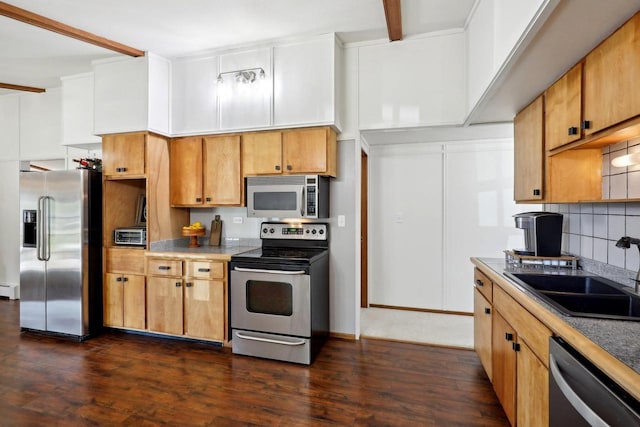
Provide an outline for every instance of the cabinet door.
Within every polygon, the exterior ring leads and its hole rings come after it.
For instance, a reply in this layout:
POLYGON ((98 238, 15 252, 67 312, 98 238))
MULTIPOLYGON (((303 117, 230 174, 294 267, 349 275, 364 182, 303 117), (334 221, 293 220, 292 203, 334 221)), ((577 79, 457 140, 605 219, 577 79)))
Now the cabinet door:
POLYGON ((224 205, 239 206, 243 204, 243 184, 241 172, 241 143, 239 134, 230 136, 210 137, 204 139, 204 196, 205 204, 217 206, 224 205))
POLYGON ((640 97, 631 95, 637 93, 637 83, 640 79, 640 34, 640 14, 637 14, 585 57, 584 66, 584 120, 590 121, 590 126, 583 131, 588 135, 640 114, 640 97))
POLYGON ((52 88, 43 93, 28 93, 20 96, 19 105, 19 121, 20 159, 24 160, 43 159, 57 159, 66 157, 66 147, 61 145, 62 126, 61 103, 62 97, 60 88, 52 88))
POLYGON ((545 94, 545 138, 546 150, 551 150, 581 138, 581 124, 582 64, 579 63, 554 84, 548 88, 545 94))
POLYGON ((493 314, 492 348, 493 352, 492 368, 493 384, 494 389, 499 400, 511 425, 515 425, 516 417, 516 353, 513 349, 513 344, 517 339, 515 331, 496 310, 493 314))
POLYGON ((261 132, 242 135, 242 168, 244 176, 268 174, 278 174, 282 172, 282 133, 278 131, 274 132, 261 132))
POLYGON ((123 311, 124 293, 122 278, 122 274, 106 273, 105 278, 103 294, 103 322, 105 326, 122 327, 124 326, 124 315, 123 311))
POLYGON ((188 59, 172 61, 171 73, 172 77, 171 94, 172 109, 171 120, 171 134, 176 135, 211 133, 218 129, 217 114, 217 98, 218 86, 216 82, 218 71, 218 57, 207 57, 205 58, 188 59))
POLYGON ((148 318, 148 326, 150 331, 160 332, 178 335, 183 335, 183 298, 182 279, 166 277, 152 277, 148 277, 147 296, 148 318))
POLYGON ((544 164, 545 166, 543 115, 543 99, 541 95, 537 99, 515 116, 514 123, 514 201, 538 201, 544 198, 544 164))
POLYGON ((113 177, 122 176, 144 176, 145 172, 145 147, 146 133, 133 133, 129 134, 105 135, 102 140, 103 170, 104 175, 113 177))
POLYGON ((489 379, 492 380, 492 306, 483 296, 477 288, 474 291, 474 348, 484 367, 489 379))
POLYGON ((517 425, 523 427, 544 427, 548 426, 548 414, 549 410, 548 393, 548 371, 544 364, 540 361, 529 347, 520 339, 517 355, 517 425))
POLYGON ((171 141, 170 152, 170 182, 171 204, 178 206, 203 205, 202 170, 202 138, 198 137, 182 138, 171 141))
POLYGON ((184 308, 185 334, 192 337, 224 341, 225 322, 224 281, 213 281, 194 279, 186 279, 185 288, 185 303, 184 308))
POLYGON ((62 129, 63 139, 62 143, 66 145, 96 143, 101 143, 100 137, 94 135, 94 116, 93 112, 94 106, 94 82, 93 73, 86 73, 86 74, 71 76, 62 78, 62 129))
POLYGON ((145 329, 146 323, 146 308, 145 285, 145 276, 141 275, 126 275, 122 277, 123 291, 123 326, 127 328, 141 329, 145 329))
POLYGON ((318 128, 314 129, 306 129, 283 131, 283 155, 284 171, 287 173, 317 173, 323 175, 328 174, 334 176, 336 175, 335 148, 335 141, 330 138, 331 133, 328 128, 318 128))

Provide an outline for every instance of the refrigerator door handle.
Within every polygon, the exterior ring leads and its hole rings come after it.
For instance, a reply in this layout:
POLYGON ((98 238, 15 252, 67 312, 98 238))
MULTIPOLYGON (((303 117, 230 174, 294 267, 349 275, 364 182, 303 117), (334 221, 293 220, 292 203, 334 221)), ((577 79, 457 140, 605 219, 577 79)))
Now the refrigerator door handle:
POLYGON ((50 197, 46 196, 42 196, 38 198, 38 209, 37 216, 38 220, 37 225, 37 236, 36 240, 37 254, 37 258, 42 261, 48 261, 50 258, 49 235, 49 212, 50 197))

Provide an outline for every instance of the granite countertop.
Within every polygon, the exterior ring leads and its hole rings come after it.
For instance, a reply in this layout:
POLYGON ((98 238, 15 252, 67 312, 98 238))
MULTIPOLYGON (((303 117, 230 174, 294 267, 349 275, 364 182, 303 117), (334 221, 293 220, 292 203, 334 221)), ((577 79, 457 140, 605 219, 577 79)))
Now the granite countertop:
POLYGON ((210 246, 206 243, 207 239, 203 238, 200 240, 201 246, 196 248, 188 248, 189 238, 185 239, 178 239, 155 242, 152 243, 150 248, 146 253, 147 256, 162 256, 166 257, 199 258, 218 259, 228 261, 234 255, 256 249, 260 247, 259 241, 249 239, 245 240, 237 241, 233 244, 217 246, 210 246))
POLYGON ((640 375, 640 321, 613 320, 567 316, 563 314, 537 295, 505 276, 504 272, 522 272, 540 274, 589 275, 595 275, 582 270, 560 269, 545 270, 541 269, 526 269, 506 267, 504 259, 494 258, 478 258, 478 260, 498 274, 512 285, 552 313, 620 361, 640 375))

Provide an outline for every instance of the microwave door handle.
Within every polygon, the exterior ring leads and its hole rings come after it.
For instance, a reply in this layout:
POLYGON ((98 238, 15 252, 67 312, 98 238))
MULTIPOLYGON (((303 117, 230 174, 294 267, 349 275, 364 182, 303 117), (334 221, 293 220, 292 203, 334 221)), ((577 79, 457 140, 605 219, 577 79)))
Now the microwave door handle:
POLYGON ((274 270, 264 269, 254 269, 248 268, 234 267, 234 271, 242 272, 259 273, 277 274, 288 275, 301 275, 305 274, 305 270, 293 271, 274 270))
POLYGON ((301 204, 300 209, 301 217, 304 217, 305 215, 305 207, 306 203, 305 192, 305 187, 303 186, 301 194, 301 204))

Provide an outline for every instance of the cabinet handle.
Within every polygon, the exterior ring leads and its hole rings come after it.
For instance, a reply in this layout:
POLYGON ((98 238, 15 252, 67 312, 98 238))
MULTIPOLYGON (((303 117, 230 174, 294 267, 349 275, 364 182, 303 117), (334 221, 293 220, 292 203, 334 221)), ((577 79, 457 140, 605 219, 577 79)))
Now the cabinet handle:
POLYGON ((186 282, 186 287, 192 287, 192 283, 190 282, 186 282))
POLYGON ((212 200, 212 198, 210 197, 206 197, 205 200, 207 202, 211 202, 212 200))
POLYGON ((158 270, 166 271, 170 270, 170 266, 158 266, 158 270))
POLYGON ((505 333, 505 340, 509 341, 513 341, 513 335, 514 334, 506 332, 508 333, 505 333))
POLYGON ((198 270, 196 271, 201 272, 210 272, 210 269, 208 268, 198 268, 198 270))
POLYGON ((117 278, 116 279, 117 282, 122 282, 123 280, 123 278, 121 277, 119 277, 117 278))
POLYGON ((573 126, 568 128, 568 134, 569 136, 573 135, 577 135, 578 133, 578 127, 573 126))
POLYGON ((485 314, 489 314, 491 313, 491 309, 487 307, 484 309, 485 314))
POLYGON ((484 286, 483 282, 479 279, 477 279, 475 283, 476 283, 476 285, 481 287, 484 286))
POLYGON ((581 123, 581 128, 584 129, 590 129, 591 127, 591 121, 589 120, 583 120, 581 123))
POLYGON ((126 172, 127 168, 125 167, 117 167, 116 170, 116 172, 126 172))
POLYGON ((126 277, 122 277, 122 281, 125 282, 129 281, 128 280, 128 278, 126 277))
POLYGON ((181 282, 176 282, 175 285, 177 287, 181 287, 181 282))
POLYGON ((275 169, 276 171, 280 171, 281 169, 280 165, 275 165, 275 169))
POLYGON ((536 196, 540 196, 541 192, 540 193, 540 189, 533 189, 533 195, 536 196))
POLYGON ((288 171, 291 171, 292 170, 292 166, 291 165, 287 165, 286 167, 288 171))
POLYGON ((515 343, 512 343, 512 349, 517 352, 520 351, 520 345, 521 344, 513 342, 515 343))
POLYGON ((198 203, 202 202, 202 198, 198 197, 196 199, 197 204, 198 203))

